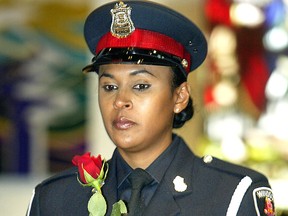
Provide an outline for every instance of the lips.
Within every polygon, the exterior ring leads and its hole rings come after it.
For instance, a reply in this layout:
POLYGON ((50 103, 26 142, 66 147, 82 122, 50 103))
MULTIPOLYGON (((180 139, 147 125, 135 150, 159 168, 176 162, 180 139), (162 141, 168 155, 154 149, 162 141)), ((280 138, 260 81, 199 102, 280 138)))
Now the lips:
POLYGON ((113 124, 114 128, 115 128, 119 130, 126 130, 134 126, 136 123, 124 117, 121 117, 113 121, 113 124))

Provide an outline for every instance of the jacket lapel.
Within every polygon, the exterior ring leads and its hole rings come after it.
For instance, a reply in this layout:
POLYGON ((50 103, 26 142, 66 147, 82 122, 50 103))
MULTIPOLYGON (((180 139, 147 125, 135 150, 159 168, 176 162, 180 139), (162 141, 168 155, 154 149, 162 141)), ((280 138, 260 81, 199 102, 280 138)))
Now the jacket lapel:
POLYGON ((117 177, 116 179, 117 173, 116 174, 117 167, 116 163, 115 152, 110 160, 108 162, 109 166, 109 170, 105 182, 104 187, 103 185, 102 190, 103 196, 104 196, 107 203, 107 211, 106 215, 110 215, 111 213, 113 204, 117 202, 117 177))
POLYGON ((159 215, 173 215, 173 216, 181 214, 181 208, 178 201, 181 199, 184 199, 192 193, 192 175, 194 160, 195 156, 182 140, 181 138, 177 137, 179 140, 179 144, 177 152, 173 160, 167 170, 154 195, 146 209, 143 215, 155 215, 156 212, 158 216, 159 215), (183 186, 187 185, 186 191, 176 191, 174 182, 174 179, 178 176, 185 181, 176 183, 176 187, 178 183, 178 185, 183 186), (190 164, 186 167, 185 164, 190 164))
MULTIPOLYGON (((113 157, 108 162, 109 166, 109 170, 106 178, 105 183, 101 189, 107 204, 107 210, 106 214, 107 216, 111 215, 112 208, 113 204, 117 202, 117 180, 116 175, 117 177, 116 168, 116 161, 115 154, 113 154, 113 157)), ((79 207, 85 206, 83 212, 87 212, 87 208, 88 202, 91 196, 93 195, 91 187, 82 187, 77 181, 77 190, 79 187, 79 192, 78 189, 76 193, 75 191, 73 192, 77 195, 73 195, 78 198, 77 203, 82 202, 78 205, 72 206, 77 208, 74 212, 74 213, 79 211, 79 207)), ((75 179, 77 179, 76 175, 75 174, 75 179)), ((67 205, 63 205, 66 206, 70 206, 69 204, 67 205)), ((75 167, 75 173, 77 172, 75 167)))
POLYGON ((163 215, 167 216, 172 215, 177 215, 180 213, 180 209, 174 198, 173 193, 171 193, 170 189, 167 182, 166 181, 162 181, 155 193, 155 194, 151 200, 144 213, 144 216, 155 215, 163 215))

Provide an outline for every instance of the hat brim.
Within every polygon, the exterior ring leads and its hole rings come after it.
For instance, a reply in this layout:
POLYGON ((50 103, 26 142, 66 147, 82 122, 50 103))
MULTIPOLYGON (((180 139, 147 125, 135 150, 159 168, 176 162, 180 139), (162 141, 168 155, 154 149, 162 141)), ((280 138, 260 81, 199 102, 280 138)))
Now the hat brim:
POLYGON ((187 77, 186 72, 182 65, 180 58, 161 52, 154 50, 149 50, 133 48, 108 48, 110 49, 105 49, 100 52, 97 56, 93 58, 92 64, 87 66, 83 68, 83 72, 87 73, 92 71, 98 73, 98 69, 100 65, 111 64, 111 63, 118 64, 132 64, 151 65, 168 66, 178 68, 178 76, 180 76, 184 79, 187 77))

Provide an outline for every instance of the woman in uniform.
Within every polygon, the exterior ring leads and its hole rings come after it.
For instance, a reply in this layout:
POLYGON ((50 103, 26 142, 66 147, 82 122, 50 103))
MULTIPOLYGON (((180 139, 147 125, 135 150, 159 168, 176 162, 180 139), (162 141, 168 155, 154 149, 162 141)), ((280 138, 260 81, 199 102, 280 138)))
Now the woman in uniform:
MULTIPOLYGON (((93 212, 105 215, 114 215, 113 204, 121 200, 124 204, 123 212, 131 216, 137 215, 170 216, 180 215, 185 216, 211 216, 236 215, 240 216, 275 215, 273 195, 266 177, 255 171, 225 162, 211 156, 197 157, 188 147, 184 140, 172 132, 173 128, 182 127, 193 115, 193 104, 187 79, 188 74, 199 66, 204 61, 207 51, 207 43, 202 33, 194 23, 175 11, 159 4, 146 1, 126 1, 109 3, 93 11, 88 17, 85 23, 84 35, 88 46, 94 56, 92 64, 84 68, 84 72, 97 72, 99 79, 99 104, 106 131, 116 147, 112 157, 107 163, 110 168, 100 175, 104 180, 99 187, 97 194, 104 198, 107 207, 100 213, 100 202, 95 198, 90 202, 94 192, 90 187, 82 187, 77 179, 83 180, 83 173, 78 173, 76 167, 58 174, 46 180, 37 186, 27 214, 35 216, 78 215, 94 215, 93 212), (140 189, 136 192, 134 181, 140 184, 140 189)), ((79 165, 79 157, 73 161, 79 165)))

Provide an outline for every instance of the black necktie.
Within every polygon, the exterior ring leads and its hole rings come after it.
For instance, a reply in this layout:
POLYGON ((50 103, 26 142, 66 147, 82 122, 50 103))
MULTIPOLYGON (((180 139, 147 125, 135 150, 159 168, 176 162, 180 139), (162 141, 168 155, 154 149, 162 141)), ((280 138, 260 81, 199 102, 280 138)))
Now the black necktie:
POLYGON ((138 168, 131 173, 129 177, 128 177, 131 183, 132 187, 131 197, 129 202, 128 205, 128 215, 131 216, 141 216, 145 207, 145 204, 143 199, 141 199, 141 192, 145 185, 147 185, 152 182, 153 179, 145 170, 138 168))

